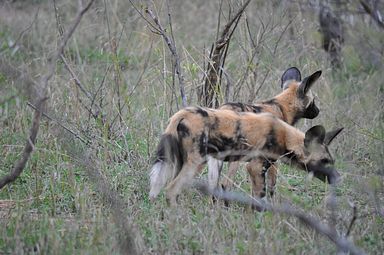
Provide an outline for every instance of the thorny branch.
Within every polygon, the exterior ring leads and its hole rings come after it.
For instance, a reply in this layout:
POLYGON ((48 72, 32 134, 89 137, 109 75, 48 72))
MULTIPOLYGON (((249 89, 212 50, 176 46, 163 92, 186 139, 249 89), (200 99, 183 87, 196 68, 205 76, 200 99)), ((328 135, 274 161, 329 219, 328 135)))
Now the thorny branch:
POLYGON ((14 181, 23 171, 30 156, 33 151, 36 140, 38 134, 41 117, 42 113, 45 108, 46 102, 48 98, 48 91, 49 81, 55 73, 56 63, 60 57, 68 41, 77 27, 81 20, 83 16, 88 10, 94 1, 95 0, 90 0, 88 4, 82 9, 78 13, 71 27, 64 36, 59 46, 54 55, 51 59, 50 63, 48 67, 48 71, 46 75, 42 77, 41 82, 41 87, 40 91, 37 91, 38 96, 37 103, 37 109, 34 114, 32 125, 30 129, 30 134, 28 138, 25 146, 23 150, 22 156, 12 169, 10 174, 7 175, 0 179, 0 190, 6 185, 14 181))
POLYGON ((240 193, 226 191, 214 190, 210 189, 207 183, 200 180, 195 182, 193 186, 203 194, 206 195, 210 195, 215 197, 226 202, 235 202, 241 204, 245 206, 250 206, 260 211, 269 211, 274 213, 286 215, 295 217, 299 220, 305 225, 311 228, 321 235, 325 236, 336 245, 339 250, 346 252, 348 252, 353 255, 358 255, 365 254, 365 252, 359 248, 354 245, 354 243, 349 240, 345 237, 338 234, 335 228, 327 224, 321 222, 321 220, 309 215, 304 212, 294 208, 287 204, 279 207, 271 204, 265 201, 259 199, 246 196, 240 193))

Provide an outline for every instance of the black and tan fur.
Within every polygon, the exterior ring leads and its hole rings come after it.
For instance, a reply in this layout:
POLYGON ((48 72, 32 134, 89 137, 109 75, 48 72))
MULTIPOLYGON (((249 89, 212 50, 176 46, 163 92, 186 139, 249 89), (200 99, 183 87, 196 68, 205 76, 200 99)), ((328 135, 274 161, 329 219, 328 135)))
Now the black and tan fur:
MULTIPOLYGON (((281 78, 281 86, 283 91, 272 99, 253 104, 235 103, 228 103, 221 106, 220 109, 225 109, 240 112, 269 113, 291 125, 296 124, 299 119, 303 118, 312 119, 318 116, 319 110, 316 105, 310 89, 321 75, 321 71, 316 72, 301 81, 301 72, 295 67, 291 67, 284 72, 281 78)), ((260 197, 264 197, 266 188, 265 179, 266 172, 268 175, 268 190, 273 194, 276 181, 277 169, 276 164, 263 158, 255 158, 252 162, 248 163, 246 167, 252 180, 254 195, 260 197)), ((229 189, 232 183, 231 181, 239 168, 239 164, 234 162, 229 165, 227 176, 222 185, 225 189, 229 189)), ((219 173, 213 172, 209 166, 209 181, 212 188, 218 184, 219 173)), ((214 167, 213 169, 218 169, 214 167)))
POLYGON ((301 169, 311 172, 317 177, 323 180, 327 180, 331 183, 336 182, 340 174, 332 168, 326 166, 333 163, 333 159, 328 150, 327 144, 338 132, 325 133, 323 126, 316 126, 304 133, 272 115, 268 113, 257 114, 246 112, 237 112, 230 110, 220 110, 196 107, 190 107, 179 111, 171 117, 168 125, 161 138, 157 153, 157 157, 150 174, 150 199, 154 199, 170 179, 171 181, 166 188, 167 199, 172 205, 176 203, 176 197, 186 185, 190 184, 202 164, 206 163, 209 157, 224 161, 248 161, 261 156, 272 161, 279 159, 288 164, 294 165, 301 169))

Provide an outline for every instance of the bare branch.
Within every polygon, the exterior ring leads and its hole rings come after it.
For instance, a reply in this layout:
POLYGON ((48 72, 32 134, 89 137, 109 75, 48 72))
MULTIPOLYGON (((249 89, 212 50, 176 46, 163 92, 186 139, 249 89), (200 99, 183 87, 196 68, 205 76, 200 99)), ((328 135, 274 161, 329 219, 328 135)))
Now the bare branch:
POLYGON ((295 217, 301 221, 305 225, 311 228, 321 235, 325 236, 337 246, 337 248, 345 252, 350 252, 350 254, 357 255, 365 254, 365 252, 359 248, 355 246, 353 242, 342 236, 340 236, 334 228, 326 224, 321 222, 321 220, 309 215, 302 211, 294 208, 290 205, 286 204, 280 207, 275 206, 265 201, 255 198, 250 197, 240 193, 226 191, 214 190, 210 189, 207 183, 200 180, 195 182, 193 186, 201 192, 202 194, 207 195, 214 196, 218 199, 223 200, 227 202, 235 202, 245 206, 250 206, 257 209, 259 211, 270 211, 274 213, 286 215, 295 217))
POLYGON ((370 6, 366 1, 362 0, 360 0, 360 3, 367 14, 369 14, 375 21, 381 29, 384 29, 384 22, 382 17, 379 11, 380 10, 375 10, 372 8, 370 6))
POLYGON ((1 51, 0 50, 0 55, 4 52, 9 49, 12 49, 16 47, 18 43, 26 32, 31 29, 31 28, 37 19, 40 8, 36 11, 36 15, 35 13, 34 18, 26 28, 22 31, 21 32, 15 41, 10 45, 6 48, 1 51))
POLYGON ((71 75, 75 83, 84 94, 88 98, 91 100, 93 99, 91 95, 84 87, 79 79, 74 72, 72 68, 71 68, 63 55, 60 55, 62 62, 63 60, 64 65, 68 71, 71 75))
POLYGON ((6 185, 16 180, 17 177, 19 177, 25 167, 28 160, 34 148, 34 146, 39 129, 39 125, 42 113, 43 108, 45 104, 45 101, 49 98, 42 98, 44 99, 40 99, 37 103, 36 111, 34 112, 34 116, 32 121, 32 125, 30 129, 30 134, 27 140, 20 159, 15 165, 12 170, 11 173, 3 177, 0 181, 0 189, 1 189, 6 185))
POLYGON ((64 33, 64 27, 62 26, 61 19, 58 8, 56 2, 56 0, 53 0, 53 5, 55 14, 56 26, 58 32, 61 40, 62 38, 62 37, 64 33))
MULTIPOLYGON (((70 133, 82 142, 87 145, 90 145, 90 141, 88 141, 81 137, 80 135, 73 131, 69 128, 65 126, 65 125, 61 123, 57 120, 53 118, 44 112, 42 112, 42 116, 46 117, 49 120, 54 122, 64 129, 70 133)), ((38 111, 38 108, 29 102, 28 101, 27 105, 36 111, 38 111)))
MULTIPOLYGON (((173 63, 173 67, 172 74, 176 73, 179 82, 179 86, 182 102, 182 106, 185 107, 187 106, 187 99, 185 93, 185 85, 184 78, 181 72, 181 69, 180 58, 177 52, 177 49, 173 37, 172 28, 171 31, 171 37, 168 36, 165 29, 164 28, 161 24, 158 18, 148 6, 147 6, 145 10, 145 11, 151 18, 156 25, 155 28, 158 33, 162 36, 168 47, 172 55, 173 63)), ((170 13, 168 13, 169 21, 171 29, 172 27, 170 13)), ((145 21, 149 22, 146 18, 145 21)))
POLYGON ((23 171, 30 156, 33 151, 39 129, 39 126, 43 110, 45 108, 46 102, 48 98, 47 94, 49 83, 49 81, 55 72, 56 63, 62 53, 65 46, 80 22, 80 21, 84 14, 90 7, 94 0, 90 0, 84 9, 80 10, 77 15, 71 27, 65 35, 64 35, 59 47, 56 51, 54 56, 51 60, 49 65, 47 74, 43 77, 40 83, 42 87, 38 94, 37 104, 32 123, 32 127, 30 129, 30 134, 28 138, 22 154, 21 158, 12 169, 11 173, 3 177, 0 181, 0 190, 6 185, 14 181, 23 171))
MULTIPOLYGON (((69 128, 64 124, 59 121, 46 113, 43 110, 42 115, 42 116, 47 118, 48 120, 53 122, 65 130, 69 133, 73 135, 74 137, 82 142, 86 145, 91 145, 91 143, 90 141, 83 138, 77 133, 69 128)), ((126 153, 129 153, 129 151, 123 148, 117 144, 105 139, 95 136, 97 137, 92 137, 103 143, 106 143, 110 145, 118 148, 126 153)), ((28 101, 27 105, 32 108, 36 110, 37 110, 37 106, 34 105, 29 102, 28 101)), ((106 147, 102 144, 98 144, 99 147, 104 148, 106 147)))
POLYGON ((160 31, 157 27, 152 24, 150 20, 148 20, 145 16, 135 5, 132 1, 133 0, 129 0, 129 1, 135 10, 141 17, 142 18, 145 20, 150 27, 151 32, 155 33, 159 35, 161 35, 160 31))
POLYGON ((145 73, 146 72, 149 65, 149 61, 152 53, 153 44, 151 42, 150 47, 148 50, 148 53, 145 59, 142 70, 138 77, 137 82, 136 80, 135 84, 132 89, 129 93, 128 96, 131 97, 133 93, 134 93, 136 89, 140 84, 145 73))
MULTIPOLYGON (((219 37, 213 45, 210 55, 210 60, 207 69, 205 82, 200 97, 200 101, 206 106, 211 107, 218 106, 219 102, 217 97, 219 93, 220 89, 220 83, 222 75, 222 71, 220 71, 224 69, 225 60, 228 52, 228 48, 230 40, 236 28, 242 14, 244 12, 250 1, 251 0, 247 0, 241 7, 235 15, 225 26, 219 37)), ((221 9, 221 3, 220 6, 221 9)))
MULTIPOLYGON (((102 79, 98 88, 94 94, 92 98, 91 103, 90 109, 92 109, 93 105, 95 105, 96 98, 98 94, 102 89, 105 83, 105 80, 110 69, 110 66, 107 66, 107 67, 104 74, 102 79)), ((101 99, 99 105, 97 105, 98 110, 94 116, 92 111, 89 111, 88 119, 88 123, 89 121, 91 116, 94 118, 99 116, 101 113, 101 119, 103 126, 105 122, 105 115, 102 110, 103 104, 102 106, 102 101, 101 99)))
POLYGON ((77 86, 86 96, 91 102, 91 106, 89 107, 86 106, 78 96, 78 101, 83 104, 84 108, 88 111, 90 116, 91 116, 92 114, 93 118, 97 118, 102 111, 101 107, 98 105, 94 104, 94 100, 96 96, 92 96, 84 87, 79 79, 73 70, 70 66, 63 54, 60 57, 64 64, 64 65, 71 75, 74 82, 77 86), (92 109, 94 105, 97 108, 95 114, 92 109))
POLYGON ((353 216, 350 223, 347 231, 346 234, 347 238, 350 235, 352 228, 357 218, 357 208, 356 206, 353 202, 349 202, 349 203, 353 210, 353 216))
MULTIPOLYGON (((279 36, 279 37, 275 44, 274 48, 272 52, 272 56, 275 57, 277 52, 277 49, 284 35, 293 22, 294 20, 295 19, 290 19, 289 21, 283 29, 279 36)), ((256 91, 251 95, 250 99, 251 103, 257 96, 262 88, 265 84, 265 82, 270 73, 271 69, 268 69, 256 91)), ((256 52, 256 49, 255 50, 256 52)))

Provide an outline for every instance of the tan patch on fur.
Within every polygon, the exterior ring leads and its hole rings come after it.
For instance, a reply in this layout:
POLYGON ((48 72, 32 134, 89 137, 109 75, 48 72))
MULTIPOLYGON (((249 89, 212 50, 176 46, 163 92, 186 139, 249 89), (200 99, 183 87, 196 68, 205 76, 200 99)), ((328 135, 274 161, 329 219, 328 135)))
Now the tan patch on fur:
MULTIPOLYGON (((205 163, 208 155, 221 160, 234 160, 230 156, 240 156, 240 160, 248 160, 252 159, 257 162, 258 166, 246 166, 251 177, 254 195, 260 195, 263 190, 265 181, 262 175, 262 164, 266 158, 277 161, 285 151, 292 151, 295 157, 290 157, 286 160, 294 160, 296 165, 303 168, 304 163, 315 158, 315 154, 324 155, 328 153, 327 148, 319 144, 314 144, 315 148, 304 148, 304 140, 305 134, 270 114, 264 113, 257 114, 245 112, 236 112, 228 110, 218 110, 203 108, 188 108, 181 110, 171 117, 164 136, 177 138, 179 151, 174 155, 183 159, 178 161, 183 163, 177 177, 171 181, 167 187, 167 198, 171 204, 176 204, 176 197, 186 185, 190 184, 194 176, 201 171, 201 165, 205 163)), ((273 172, 271 186, 276 181, 273 172)), ((157 183, 156 177, 160 172, 150 181, 157 183)))
POLYGON ((299 100, 297 100, 297 90, 300 84, 299 82, 293 81, 288 85, 288 88, 274 98, 281 106, 283 109, 283 116, 282 120, 289 124, 293 124, 295 116, 299 109, 304 107, 305 106, 301 105, 299 100))

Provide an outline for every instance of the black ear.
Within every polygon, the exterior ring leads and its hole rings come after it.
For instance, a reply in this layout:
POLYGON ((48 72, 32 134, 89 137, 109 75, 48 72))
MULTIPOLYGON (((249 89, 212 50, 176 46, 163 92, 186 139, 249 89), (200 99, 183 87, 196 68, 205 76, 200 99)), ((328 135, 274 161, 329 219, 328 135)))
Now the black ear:
POLYGON ((326 133, 325 135, 324 144, 329 145, 333 140, 343 129, 344 128, 340 128, 336 129, 332 131, 326 133))
POLYGON ((305 137, 304 142, 305 147, 308 147, 312 142, 316 141, 316 143, 320 143, 321 145, 324 141, 325 137, 325 129, 323 126, 319 125, 318 125, 311 128, 305 133, 305 137))
POLYGON ((298 68, 294 67, 290 67, 284 72, 281 78, 281 88, 283 88, 284 83, 289 80, 295 80, 299 82, 301 81, 301 74, 298 68))
POLYGON ((303 118, 309 119, 313 119, 317 117, 320 111, 318 107, 316 106, 314 98, 311 103, 308 105, 303 114, 303 118))
POLYGON ((305 78, 304 79, 301 83, 298 89, 298 96, 300 97, 304 97, 309 90, 312 86, 317 80, 321 75, 322 73, 322 71, 320 70, 305 78))

